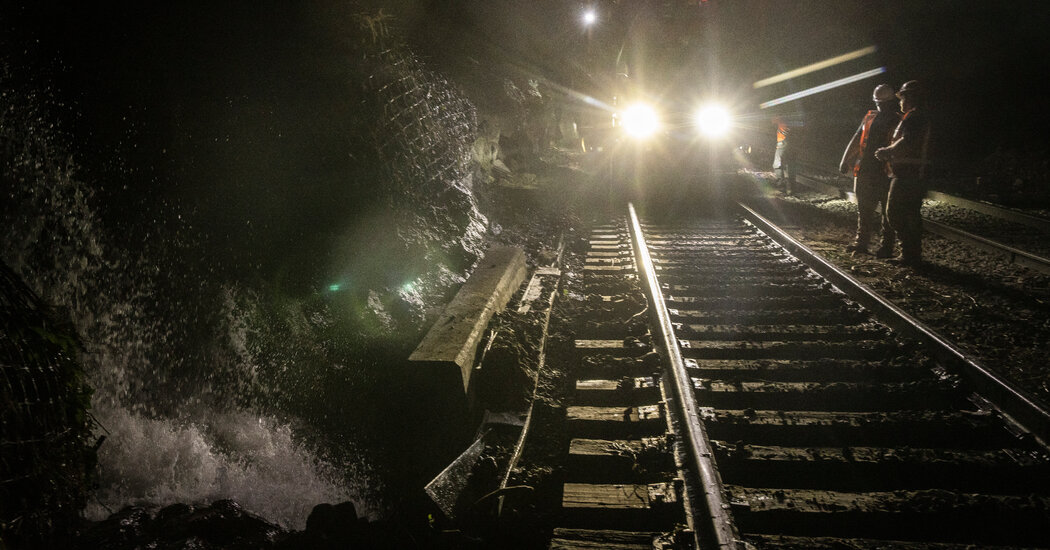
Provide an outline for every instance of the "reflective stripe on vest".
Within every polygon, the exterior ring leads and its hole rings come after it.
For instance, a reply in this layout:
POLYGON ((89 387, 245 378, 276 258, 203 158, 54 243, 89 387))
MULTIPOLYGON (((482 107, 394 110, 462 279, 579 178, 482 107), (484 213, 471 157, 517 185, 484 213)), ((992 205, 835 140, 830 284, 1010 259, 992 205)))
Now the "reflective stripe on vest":
POLYGON ((853 175, 855 176, 859 175, 861 162, 870 134, 870 129, 879 112, 876 110, 869 110, 862 122, 862 130, 859 142, 859 149, 860 153, 857 157, 857 160, 854 165, 853 175))

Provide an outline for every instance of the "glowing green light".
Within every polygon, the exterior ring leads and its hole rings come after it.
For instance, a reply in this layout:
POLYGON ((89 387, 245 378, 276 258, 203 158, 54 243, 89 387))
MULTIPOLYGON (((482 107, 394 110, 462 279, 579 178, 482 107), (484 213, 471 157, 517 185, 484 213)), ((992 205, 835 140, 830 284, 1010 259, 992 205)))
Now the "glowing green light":
POLYGON ((340 290, 341 288, 341 284, 335 283, 337 284, 332 284, 328 286, 328 290, 331 292, 335 292, 340 290))
POLYGON ((409 282, 402 285, 402 290, 405 292, 413 292, 415 289, 415 285, 411 282, 409 282))

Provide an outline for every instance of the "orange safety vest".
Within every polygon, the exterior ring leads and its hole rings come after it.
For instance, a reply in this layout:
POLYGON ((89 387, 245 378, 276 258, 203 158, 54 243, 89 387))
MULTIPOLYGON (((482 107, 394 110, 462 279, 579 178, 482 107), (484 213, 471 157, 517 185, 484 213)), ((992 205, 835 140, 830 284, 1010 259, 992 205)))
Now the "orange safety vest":
POLYGON ((862 125, 861 136, 858 145, 858 154, 854 166, 853 175, 858 176, 861 162, 862 155, 866 149, 870 135, 870 130, 879 112, 878 110, 869 110, 862 121, 862 125))
POLYGON ((785 141, 789 132, 789 126, 785 123, 781 122, 777 124, 777 142, 779 143, 785 141))
MULTIPOLYGON (((923 179, 926 174, 926 169, 929 163, 928 152, 930 137, 930 127, 927 123, 921 139, 921 144, 910 143, 910 150, 905 150, 911 155, 904 157, 897 157, 892 159, 889 164, 894 176, 899 175, 892 169, 896 167, 904 168, 909 165, 916 166, 918 179, 923 179)), ((901 127, 906 119, 916 111, 915 107, 900 116, 900 122, 894 132, 892 139, 895 143, 901 136, 899 134, 901 127)))

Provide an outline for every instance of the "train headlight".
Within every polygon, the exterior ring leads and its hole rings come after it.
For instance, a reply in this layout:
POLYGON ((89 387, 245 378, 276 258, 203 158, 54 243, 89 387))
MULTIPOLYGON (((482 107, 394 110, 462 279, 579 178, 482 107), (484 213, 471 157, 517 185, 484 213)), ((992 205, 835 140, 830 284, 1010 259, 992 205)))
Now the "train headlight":
POLYGON ((623 111, 621 118, 624 131, 632 137, 639 139, 644 139, 649 137, 656 133, 660 127, 660 120, 658 115, 654 109, 650 106, 645 104, 633 104, 623 111))
POLYGON ((723 106, 716 104, 708 104, 697 110, 694 120, 698 131, 701 135, 710 138, 719 138, 725 136, 729 131, 732 122, 732 118, 728 110, 723 106))

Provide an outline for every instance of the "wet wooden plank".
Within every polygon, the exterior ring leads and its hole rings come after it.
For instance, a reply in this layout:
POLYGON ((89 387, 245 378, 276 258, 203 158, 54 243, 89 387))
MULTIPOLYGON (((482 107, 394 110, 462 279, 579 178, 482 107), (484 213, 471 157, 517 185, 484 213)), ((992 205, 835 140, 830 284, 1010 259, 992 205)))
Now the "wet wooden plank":
MULTIPOLYGON (((744 539, 749 542, 764 550, 798 550, 804 548, 808 550, 842 550, 846 548, 853 550, 974 550, 974 545, 970 543, 943 543, 927 542, 917 543, 916 541, 850 538, 846 539, 835 537, 806 537, 775 535, 747 534, 744 539)), ((980 545, 981 550, 1017 550, 1016 546, 996 546, 980 545)))
POLYGON ((578 529, 556 528, 553 532, 553 536, 549 548, 553 550, 599 550, 603 549, 616 550, 651 550, 655 548, 654 541, 663 535, 657 532, 590 529, 578 529))
POLYGON ((829 324, 756 325, 730 324, 679 324, 678 336, 698 340, 796 340, 800 339, 841 340, 849 339, 851 340, 889 338, 889 331, 886 327, 873 323, 866 323, 849 325, 836 323, 829 324))
POLYGON ((770 359, 699 359, 689 358, 684 360, 686 368, 693 374, 710 379, 735 379, 746 378, 777 381, 829 380, 842 381, 881 381, 910 379, 929 376, 929 370, 926 366, 916 363, 888 363, 880 361, 869 361, 842 359, 808 360, 770 359))
POLYGON ((628 440, 618 440, 577 438, 571 439, 569 454, 574 455, 601 457, 607 456, 616 457, 626 454, 638 454, 649 448, 664 448, 666 439, 662 437, 645 437, 640 439, 628 440))
POLYGON ((623 339, 614 340, 606 339, 582 339, 574 341, 576 349, 622 349, 625 347, 623 339))
POLYGON ((958 392, 949 382, 931 379, 900 383, 837 382, 778 382, 766 381, 748 382, 711 380, 692 378, 698 402, 710 407, 733 409, 776 409, 782 411, 882 411, 905 410, 940 410, 952 407, 958 400, 958 392))
POLYGON ((938 489, 907 491, 845 492, 824 490, 753 488, 725 485, 737 519, 743 530, 794 535, 878 537, 939 541, 1030 545, 1050 541, 1050 497, 1032 494, 1020 496, 966 493, 938 489))
POLYGON ((647 509, 653 506, 659 506, 677 502, 677 495, 672 481, 646 484, 599 484, 565 483, 563 487, 563 495, 562 504, 563 508, 584 508, 617 510, 628 509, 647 509))
POLYGON ((655 378, 650 376, 643 377, 625 377, 617 380, 601 379, 576 380, 576 386, 577 391, 606 391, 654 388, 656 384, 655 378))
POLYGON ((660 399, 656 378, 649 376, 643 377, 624 377, 618 380, 598 379, 576 380, 576 403, 595 405, 606 404, 610 405, 623 404, 623 405, 653 403, 660 399))
MULTIPOLYGON (((978 500, 984 501, 984 505, 1009 507, 1028 504, 1028 497, 997 496, 962 494, 939 490, 878 492, 844 492, 823 490, 751 488, 731 485, 727 485, 726 489, 737 510, 745 510, 751 514, 784 511, 796 514, 831 514, 851 512, 874 513, 894 513, 917 511, 918 498, 924 494, 929 496, 930 505, 926 510, 932 512, 941 507, 956 508, 972 505, 978 500)), ((1046 505, 1050 508, 1050 499, 1044 499, 1046 505)))
POLYGON ((734 446, 724 442, 715 442, 716 451, 728 457, 736 453, 732 460, 763 462, 816 462, 824 464, 833 463, 886 463, 901 464, 905 463, 946 465, 950 463, 990 468, 1045 467, 1047 463, 1026 452, 1011 452, 1005 449, 983 450, 968 450, 901 447, 800 447, 747 445, 742 453, 734 451, 734 446))
POLYGON ((744 440, 750 443, 774 445, 802 446, 863 445, 907 445, 920 447, 971 448, 999 448, 1012 446, 1016 439, 1002 428, 999 419, 987 412, 904 411, 900 412, 787 411, 780 410, 724 409, 701 407, 700 413, 711 438, 732 441, 744 440))
POLYGON ((567 508, 631 509, 648 509, 650 505, 648 489, 646 485, 616 484, 597 485, 593 484, 565 483, 563 489, 562 507, 567 508))
POLYGON ((628 423, 661 419, 659 405, 645 405, 641 406, 620 407, 602 406, 571 406, 566 409, 567 421, 618 422, 628 423))

